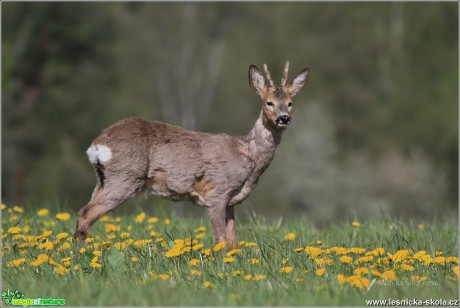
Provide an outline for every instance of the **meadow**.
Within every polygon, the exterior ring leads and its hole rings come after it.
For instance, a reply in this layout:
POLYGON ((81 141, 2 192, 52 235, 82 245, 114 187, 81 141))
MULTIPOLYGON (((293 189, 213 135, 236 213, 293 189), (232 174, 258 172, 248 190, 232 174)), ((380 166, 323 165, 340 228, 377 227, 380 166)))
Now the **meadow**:
POLYGON ((53 212, 47 209, 27 210, 20 206, 2 204, 2 302, 7 305, 16 289, 26 298, 64 298, 66 305, 76 306, 99 305, 148 305, 187 305, 191 306, 208 305, 302 305, 366 305, 366 300, 375 299, 435 299, 458 300, 458 233, 457 220, 419 224, 387 218, 380 221, 348 221, 319 229, 299 218, 278 223, 267 223, 262 218, 248 219, 238 225, 240 241, 238 249, 228 250, 224 243, 215 245, 209 223, 204 219, 180 219, 173 217, 154 217, 140 211, 130 216, 113 214, 102 217, 93 227, 89 237, 83 246, 72 242, 72 235, 75 225, 75 212, 53 212))

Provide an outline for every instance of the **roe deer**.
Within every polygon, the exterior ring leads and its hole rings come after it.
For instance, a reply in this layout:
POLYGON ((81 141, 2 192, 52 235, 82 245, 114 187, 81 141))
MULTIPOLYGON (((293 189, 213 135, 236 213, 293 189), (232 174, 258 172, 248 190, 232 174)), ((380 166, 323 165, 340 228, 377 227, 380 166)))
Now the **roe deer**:
POLYGON ((226 134, 214 134, 192 131, 160 122, 134 118, 124 119, 105 129, 93 142, 87 151, 89 159, 95 169, 98 180, 89 203, 79 210, 74 238, 82 240, 87 237, 90 226, 100 217, 135 195, 139 191, 146 188, 156 195, 172 200, 189 200, 198 205, 207 207, 216 243, 224 241, 232 248, 237 247, 237 237, 234 212, 234 206, 246 199, 273 158, 283 132, 291 120, 292 98, 300 92, 306 83, 309 73, 309 68, 304 69, 288 84, 287 79, 289 62, 286 62, 280 86, 275 86, 265 63, 264 66, 265 77, 254 64, 249 67, 249 85, 260 97, 263 103, 260 115, 251 131, 245 136, 230 136, 226 134))

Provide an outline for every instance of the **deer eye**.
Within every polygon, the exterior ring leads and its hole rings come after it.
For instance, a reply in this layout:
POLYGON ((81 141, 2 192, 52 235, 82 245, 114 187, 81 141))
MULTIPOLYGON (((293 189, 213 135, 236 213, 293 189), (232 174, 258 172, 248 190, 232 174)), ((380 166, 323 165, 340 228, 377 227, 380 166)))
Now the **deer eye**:
POLYGON ((288 107, 292 107, 292 102, 289 102, 288 105, 288 107))
POLYGON ((266 105, 272 107, 274 106, 274 103, 269 101, 270 102, 266 102, 266 105))

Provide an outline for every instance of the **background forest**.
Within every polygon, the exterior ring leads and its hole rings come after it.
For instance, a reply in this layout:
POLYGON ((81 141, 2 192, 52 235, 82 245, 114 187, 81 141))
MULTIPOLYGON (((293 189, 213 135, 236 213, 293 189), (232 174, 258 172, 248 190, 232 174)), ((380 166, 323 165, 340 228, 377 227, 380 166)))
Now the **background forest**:
MULTIPOLYGON (((458 8, 457 2, 294 3, 6 3, 2 3, 2 202, 26 207, 69 206, 76 210, 88 201, 96 180, 84 151, 103 128, 124 117, 135 116, 164 121, 191 129, 240 135, 248 133, 260 111, 259 97, 249 89, 247 74, 248 65, 267 63, 275 80, 279 80, 285 60, 291 60, 291 77, 308 65, 312 70, 305 90, 294 101, 293 122, 284 135, 273 162, 252 194, 237 211, 253 211, 262 216, 304 215, 317 222, 332 222, 344 217, 377 217, 384 215, 433 221, 457 213, 458 191, 458 8)), ((167 203, 157 198, 140 198, 129 202, 142 205, 146 211, 155 211, 153 204, 167 203)), ((206 213, 191 206, 178 205, 173 207, 181 215, 189 212, 206 213)))

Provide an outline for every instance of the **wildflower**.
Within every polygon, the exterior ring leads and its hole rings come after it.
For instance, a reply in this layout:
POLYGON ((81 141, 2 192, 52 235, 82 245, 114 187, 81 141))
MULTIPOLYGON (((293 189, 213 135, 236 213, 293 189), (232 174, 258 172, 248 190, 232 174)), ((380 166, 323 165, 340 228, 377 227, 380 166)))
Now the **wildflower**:
POLYGON ((438 256, 434 258, 433 261, 433 262, 443 266, 445 265, 445 262, 446 258, 442 256, 438 256))
POLYGON ((150 239, 146 240, 139 240, 134 242, 133 245, 139 248, 143 247, 141 246, 146 246, 148 244, 152 242, 152 240, 150 239))
POLYGON ((296 236, 296 234, 291 232, 287 234, 286 234, 284 238, 285 240, 289 240, 290 241, 295 240, 296 236))
POLYGON ((109 216, 105 215, 103 216, 99 219, 99 221, 104 222, 109 222, 111 220, 109 216))
POLYGON ((240 249, 234 249, 232 250, 228 252, 227 251, 227 256, 232 256, 241 252, 243 251, 240 249))
POLYGON ((86 249, 84 248, 80 248, 79 250, 80 254, 82 254, 86 252, 86 249))
POLYGON ((205 246, 202 244, 197 244, 193 246, 192 245, 192 249, 195 251, 196 251, 202 248, 203 247, 205 246))
POLYGON ((367 278, 363 278, 360 276, 351 276, 348 282, 351 286, 354 286, 361 289, 368 288, 370 284, 370 282, 367 278))
POLYGON ((402 269, 406 271, 413 271, 414 269, 414 267, 410 265, 406 264, 402 264, 402 269))
POLYGON ((325 275, 326 271, 326 269, 324 268, 320 268, 322 269, 318 269, 315 271, 315 275, 320 276, 321 276, 325 275))
POLYGON ((454 273, 457 277, 458 279, 459 273, 459 266, 458 265, 453 267, 453 271, 454 273))
POLYGON ((383 255, 385 251, 384 249, 380 247, 381 248, 377 248, 372 251, 372 254, 376 256, 381 256, 383 255))
POLYGON ((35 261, 34 261, 30 263, 33 267, 37 267, 48 261, 48 256, 44 254, 40 254, 35 261))
POLYGON ((339 259, 342 263, 346 263, 347 264, 352 262, 353 260, 351 257, 347 256, 343 256, 339 259))
POLYGON ((197 259, 191 259, 189 262, 190 265, 194 266, 199 264, 201 262, 197 259))
POLYGON ((253 247, 257 245, 255 242, 245 242, 245 247, 253 247))
POLYGON ((365 267, 362 267, 355 269, 354 272, 355 275, 365 275, 369 273, 369 270, 365 267))
POLYGON ((282 264, 285 264, 290 260, 286 258, 281 261, 282 264))
POLYGON ((204 282, 203 285, 205 288, 216 288, 216 286, 211 282, 204 282))
POLYGON ((247 274, 249 275, 245 275, 244 278, 244 279, 248 281, 252 279, 252 274, 247 274))
POLYGON ((102 255, 102 251, 93 251, 93 255, 98 256, 98 257, 102 255))
POLYGON ((198 235, 197 233, 195 237, 198 239, 203 239, 205 237, 205 233, 199 233, 198 235))
POLYGON ((384 279, 385 280, 392 281, 396 279, 396 276, 394 271, 393 270, 389 270, 382 273, 380 277, 384 279))
POLYGON ((65 213, 59 213, 55 215, 56 219, 60 221, 66 221, 70 219, 71 215, 69 213, 63 212, 65 213))
POLYGON ((54 269, 56 273, 58 273, 60 275, 64 275, 69 271, 66 268, 61 265, 58 266, 54 268, 56 269, 54 269))
POLYGON ((232 263, 236 260, 232 257, 226 257, 222 260, 226 263, 232 263))
POLYGON ((354 221, 351 223, 352 227, 357 228, 358 228, 362 225, 358 222, 356 221, 354 221))
POLYGON ((139 259, 135 257, 132 257, 131 260, 134 264, 135 263, 139 261, 139 259))
POLYGON ((199 227, 194 230, 195 233, 203 232, 206 231, 206 227, 202 226, 199 227))
POLYGON ((18 227, 12 227, 8 229, 8 233, 13 234, 15 234, 21 232, 22 229, 18 227))
POLYGON ((217 252, 218 251, 219 251, 226 246, 226 242, 224 241, 222 242, 221 242, 217 244, 214 246, 213 251, 217 252))
POLYGON ((85 242, 88 243, 92 243, 94 241, 93 238, 89 237, 85 239, 85 242))
POLYGON ((255 281, 259 281, 265 279, 266 279, 266 275, 256 275, 254 278, 255 281))
POLYGON ((347 251, 347 249, 343 247, 332 247, 328 249, 327 249, 326 253, 330 253, 333 252, 338 255, 345 254, 347 251))
POLYGON ((70 243, 66 242, 67 243, 63 243, 60 247, 59 246, 57 250, 61 251, 64 250, 69 249, 71 247, 70 243))
POLYGON ((373 275, 376 277, 381 277, 381 273, 380 272, 376 270, 372 270, 371 273, 373 275))
POLYGON ((427 279, 428 278, 424 276, 414 275, 412 277, 411 275, 411 280, 414 281, 426 281, 427 279))
POLYGON ((318 258, 314 260, 317 265, 326 265, 324 264, 331 265, 333 262, 333 260, 328 258, 318 258))
POLYGON ((3 210, 7 208, 8 207, 4 204, 1 204, 1 210, 3 210))
POLYGON ((202 274, 202 272, 198 270, 191 270, 191 275, 201 276, 202 274))
POLYGON ((315 258, 320 255, 324 253, 325 252, 321 249, 316 247, 311 246, 307 246, 305 249, 306 253, 310 255, 310 257, 315 258))
POLYGON ((286 267, 281 268, 280 272, 281 271, 283 273, 289 273, 293 271, 293 267, 288 266, 286 267))
POLYGON ((120 230, 120 226, 112 224, 107 223, 106 225, 105 223, 105 233, 115 232, 120 230))
POLYGON ((160 220, 156 217, 152 217, 148 218, 147 222, 150 224, 152 224, 157 222, 160 220))
POLYGON ((41 243, 39 246, 40 249, 51 250, 54 248, 54 244, 52 242, 48 241, 49 242, 41 243))
POLYGON ((302 247, 298 247, 300 248, 295 248, 294 250, 295 252, 299 253, 305 249, 302 247))
POLYGON ((58 239, 63 239, 68 237, 70 235, 66 232, 61 232, 63 233, 59 233, 56 237, 58 239))
POLYGON ((366 250, 367 249, 363 248, 354 247, 347 250, 348 253, 360 254, 363 254, 366 250))
POLYGON ((169 275, 165 274, 162 274, 158 275, 159 278, 165 281, 166 280, 169 278, 169 275))
POLYGON ((451 257, 447 257, 445 260, 446 263, 457 263, 458 265, 459 261, 459 258, 457 257, 449 256, 451 257))
POLYGON ((248 261, 254 265, 257 264, 259 264, 260 260, 259 262, 259 259, 253 258, 248 261))
POLYGON ((90 266, 94 268, 100 268, 103 266, 99 263, 98 262, 98 256, 94 257, 91 261, 90 266))
POLYGON ((20 213, 23 213, 24 212, 23 208, 17 205, 13 206, 13 211, 20 213))
POLYGON ((140 213, 140 214, 135 217, 135 222, 140 223, 142 223, 144 220, 146 216, 147 215, 143 212, 140 213))
POLYGON ((166 218, 165 217, 164 222, 165 225, 169 225, 171 222, 172 221, 168 218, 166 218))
POLYGON ((359 258, 353 263, 358 264, 369 262, 371 262, 373 260, 373 256, 371 255, 367 256, 364 256, 359 258))
POLYGON ((16 259, 9 262, 8 265, 11 266, 19 266, 27 261, 27 259, 23 258, 19 258, 21 259, 16 259))
POLYGON ((211 249, 207 248, 205 250, 204 248, 201 252, 201 254, 206 255, 206 256, 211 254, 211 249))
POLYGON ((337 280, 339 284, 344 284, 346 281, 345 276, 341 274, 338 274, 337 276, 337 280))
POLYGON ((406 250, 408 249, 404 250, 400 250, 398 251, 393 255, 389 253, 388 254, 389 258, 395 263, 401 262, 405 260, 408 256, 410 254, 410 250, 406 250))
POLYGON ((75 264, 77 265, 74 265, 74 270, 78 270, 80 268, 79 264, 75 264))
POLYGON ((423 230, 425 229, 425 225, 422 223, 418 225, 418 229, 423 230))
POLYGON ((41 209, 37 211, 37 215, 40 216, 45 216, 49 214, 49 210, 47 209, 41 209))
POLYGON ((234 271, 232 273, 233 276, 237 276, 241 274, 242 273, 244 273, 242 271, 238 270, 234 271))

